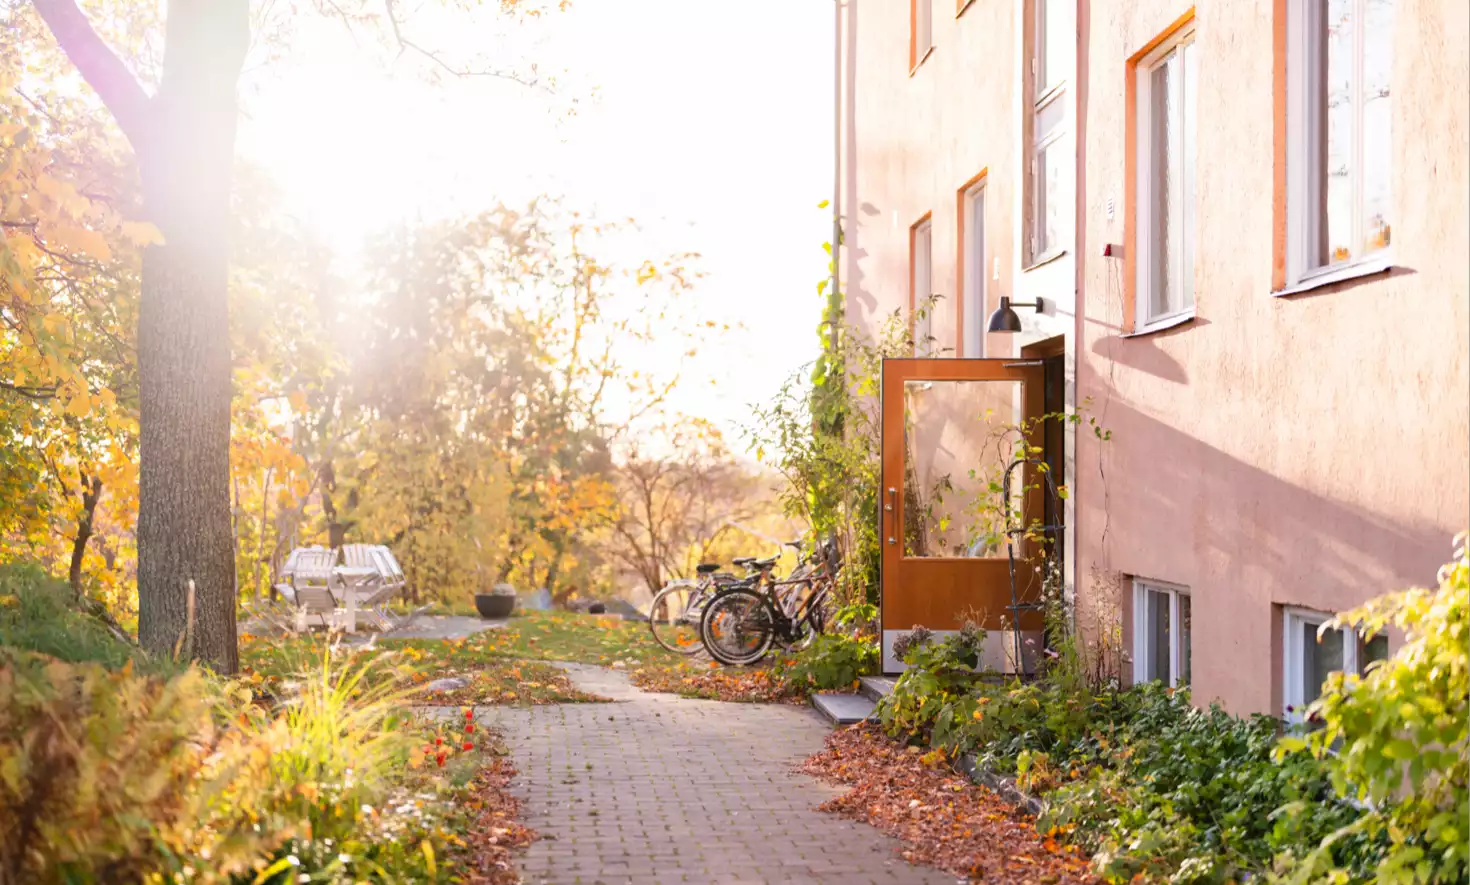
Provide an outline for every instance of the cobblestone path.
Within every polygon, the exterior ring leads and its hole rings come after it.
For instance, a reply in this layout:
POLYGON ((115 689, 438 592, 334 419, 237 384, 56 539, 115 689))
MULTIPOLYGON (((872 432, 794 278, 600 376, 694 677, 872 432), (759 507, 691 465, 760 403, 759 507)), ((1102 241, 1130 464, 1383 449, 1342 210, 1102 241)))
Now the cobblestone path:
POLYGON ((620 672, 591 667, 568 666, 578 687, 612 699, 615 703, 479 708, 477 719, 503 732, 519 771, 514 788, 524 802, 524 821, 543 836, 518 860, 526 885, 663 885, 667 883, 805 885, 953 885, 955 878, 931 869, 910 866, 894 853, 898 843, 875 829, 814 810, 838 789, 790 771, 792 763, 820 749, 830 726, 806 707, 722 703, 640 692, 620 672))

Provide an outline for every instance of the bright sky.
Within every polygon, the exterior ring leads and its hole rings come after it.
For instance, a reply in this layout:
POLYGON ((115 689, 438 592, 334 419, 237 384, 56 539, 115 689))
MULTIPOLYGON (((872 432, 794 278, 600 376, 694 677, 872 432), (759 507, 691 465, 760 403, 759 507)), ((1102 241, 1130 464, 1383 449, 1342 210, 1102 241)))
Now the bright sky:
MULTIPOLYGON (((626 256, 629 262, 681 251, 699 252, 706 275, 693 294, 700 316, 745 327, 701 355, 675 408, 719 422, 733 436, 748 403, 769 397, 791 371, 814 357, 821 303, 814 287, 827 268, 820 246, 830 233, 830 217, 816 205, 829 196, 832 174, 832 0, 576 0, 571 10, 517 33, 521 51, 562 82, 555 96, 485 77, 428 83, 406 62, 385 68, 380 55, 356 48, 338 23, 300 18, 301 33, 288 57, 247 76, 241 154, 268 169, 285 191, 291 209, 325 234, 352 268, 365 235, 415 219, 462 215, 548 193, 604 219, 636 218, 647 234, 639 254, 626 256), (576 97, 576 115, 563 113, 576 97)), ((463 16, 450 20, 415 19, 414 41, 443 47, 497 45, 493 32, 463 16)))

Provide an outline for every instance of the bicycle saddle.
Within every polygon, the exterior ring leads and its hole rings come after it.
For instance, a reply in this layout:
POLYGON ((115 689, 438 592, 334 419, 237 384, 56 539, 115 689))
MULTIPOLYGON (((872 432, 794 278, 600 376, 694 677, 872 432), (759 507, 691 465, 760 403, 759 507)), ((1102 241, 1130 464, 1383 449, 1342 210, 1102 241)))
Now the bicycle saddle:
POLYGON ((751 569, 765 569, 774 565, 779 557, 773 556, 765 559, 759 559, 752 557, 744 557, 732 559, 732 563, 751 569))
POLYGON ((798 538, 794 540, 783 542, 782 546, 789 547, 794 549, 800 551, 803 545, 803 539, 798 538))
POLYGON ((721 566, 717 563, 700 563, 696 569, 697 573, 702 575, 716 572, 721 566))

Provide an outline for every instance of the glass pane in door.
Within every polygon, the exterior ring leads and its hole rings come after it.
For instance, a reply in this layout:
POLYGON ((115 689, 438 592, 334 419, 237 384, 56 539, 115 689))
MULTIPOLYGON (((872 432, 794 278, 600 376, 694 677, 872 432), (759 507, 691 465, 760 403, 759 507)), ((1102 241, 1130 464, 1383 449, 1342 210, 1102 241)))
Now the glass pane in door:
MULTIPOLYGON (((1006 467, 1014 457, 1023 415, 1022 384, 1018 381, 909 381, 905 383, 904 468, 902 514, 904 556, 912 558, 980 558, 1005 556, 1006 524, 1020 519, 1021 492, 1024 484, 1021 468, 1014 470, 1012 499, 1008 506, 1001 491, 1006 467)), ((890 518, 900 501, 884 500, 885 518, 890 518)))

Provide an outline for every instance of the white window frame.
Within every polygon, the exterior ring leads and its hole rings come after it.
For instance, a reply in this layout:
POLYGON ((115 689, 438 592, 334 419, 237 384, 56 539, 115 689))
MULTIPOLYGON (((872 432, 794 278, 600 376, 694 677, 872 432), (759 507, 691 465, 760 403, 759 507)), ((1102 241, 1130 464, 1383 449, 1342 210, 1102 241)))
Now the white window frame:
POLYGON ((933 227, 931 218, 915 224, 912 230, 912 260, 910 285, 912 293, 914 352, 915 356, 928 356, 934 347, 932 330, 934 304, 928 303, 933 295, 933 227))
POLYGON ((1027 201, 1030 215, 1027 239, 1027 267, 1045 263, 1066 251, 1066 238, 1059 230, 1056 242, 1044 242, 1047 199, 1057 200, 1059 206, 1065 206, 1064 199, 1060 194, 1048 194, 1042 186, 1043 171, 1040 160, 1042 154, 1066 136, 1065 104, 1068 82, 1065 76, 1048 85, 1049 77, 1044 69, 1046 53, 1046 11, 1049 3, 1060 5, 1061 0, 1031 0, 1031 22, 1033 31, 1030 59, 1030 91, 1033 102, 1030 123, 1030 148, 1027 161, 1029 192, 1027 201), (1061 112, 1061 120, 1048 131, 1040 131, 1039 124, 1042 116, 1054 103, 1061 112))
MULTIPOLYGON (((1393 264, 1392 243, 1370 254, 1351 257, 1346 261, 1317 265, 1312 258, 1310 244, 1320 236, 1323 222, 1314 190, 1318 186, 1324 134, 1312 123, 1326 98, 1318 64, 1327 48, 1316 41, 1326 0, 1289 0, 1287 7, 1286 208, 1287 222, 1285 290, 1276 294, 1288 294, 1344 280, 1388 270, 1393 264)), ((1352 167, 1357 173, 1353 210, 1353 241, 1360 249, 1366 233, 1363 212, 1362 174, 1363 106, 1361 91, 1355 98, 1356 122, 1352 167)), ((1363 84, 1364 24, 1366 0, 1354 0, 1356 83, 1360 90, 1363 84)))
POLYGON ((933 48, 933 7, 935 0, 911 0, 913 16, 913 52, 912 66, 915 70, 922 63, 933 48))
POLYGON ((988 296, 988 279, 986 271, 986 183, 983 179, 966 191, 963 202, 965 215, 965 241, 962 245, 965 274, 963 347, 962 357, 980 358, 985 355, 988 296))
MULTIPOLYGON (((1308 625, 1318 627, 1334 618, 1332 614, 1296 607, 1283 607, 1282 634, 1282 717, 1288 724, 1301 725, 1305 719, 1305 708, 1310 702, 1306 700, 1303 687, 1305 658, 1305 642, 1301 628, 1308 625)), ((1343 636, 1343 672, 1361 675, 1367 663, 1363 658, 1365 644, 1361 635, 1354 629, 1342 627, 1337 629, 1343 636)))
POLYGON ((1054 5, 1057 12, 1062 4, 1071 0, 1033 0, 1033 26, 1035 30, 1033 61, 1033 93, 1038 105, 1044 103, 1043 99, 1051 93, 1065 87, 1067 77, 1052 77, 1045 64, 1048 46, 1046 40, 1048 7, 1054 5))
MULTIPOLYGON (((1155 250, 1152 237, 1155 201, 1155 166, 1152 148, 1152 73, 1172 58, 1181 59, 1181 74, 1172 81, 1179 92, 1174 106, 1183 108, 1184 81, 1180 49, 1195 42, 1195 28, 1192 22, 1165 39, 1137 64, 1135 70, 1135 142, 1136 196, 1134 248, 1136 253, 1134 289, 1135 333, 1172 326, 1195 316, 1194 260, 1196 245, 1195 208, 1187 196, 1194 191, 1193 185, 1185 186, 1183 169, 1179 177, 1181 189, 1185 191, 1180 204, 1180 259, 1185 264, 1180 270, 1181 301, 1178 309, 1152 315, 1152 279, 1155 250)), ((1194 114, 1198 116, 1198 100, 1194 114)))
POLYGON ((1147 594, 1151 591, 1168 595, 1170 624, 1169 672, 1168 685, 1173 688, 1179 685, 1185 666, 1181 597, 1190 598, 1192 607, 1192 595, 1187 587, 1158 581, 1134 578, 1132 634, 1133 682, 1140 684, 1151 680, 1147 670, 1148 655, 1152 632, 1146 623, 1147 609, 1147 594))

